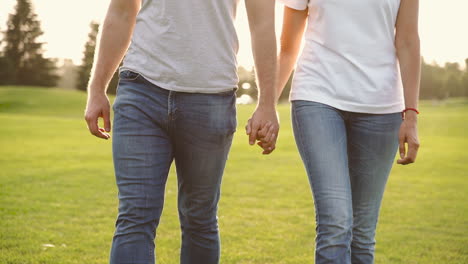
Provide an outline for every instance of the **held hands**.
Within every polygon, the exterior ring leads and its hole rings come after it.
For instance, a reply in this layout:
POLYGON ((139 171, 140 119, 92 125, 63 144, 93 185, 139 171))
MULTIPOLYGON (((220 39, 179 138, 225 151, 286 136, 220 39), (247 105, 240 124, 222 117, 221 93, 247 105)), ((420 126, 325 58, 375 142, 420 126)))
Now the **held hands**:
POLYGON ((110 114, 110 105, 109 100, 106 94, 102 93, 103 94, 89 94, 86 108, 85 113, 85 118, 89 131, 95 136, 106 140, 110 138, 110 134, 109 133, 111 129, 110 114), (104 123, 104 128, 100 127, 99 128, 98 119, 103 117, 104 123))
POLYGON ((253 146, 257 140, 257 143, 263 150, 262 154, 266 155, 269 154, 275 150, 279 129, 279 122, 278 117, 276 111, 274 107, 269 108, 260 106, 259 105, 248 122, 245 128, 246 128, 246 134, 249 135, 249 144, 253 146))
POLYGON ((419 144, 417 128, 417 118, 416 113, 410 112, 405 113, 405 118, 400 128, 399 135, 399 147, 400 159, 396 160, 398 164, 405 165, 410 164, 415 162, 417 154, 419 148, 419 144), (406 152, 405 142, 408 146, 408 150, 406 152))

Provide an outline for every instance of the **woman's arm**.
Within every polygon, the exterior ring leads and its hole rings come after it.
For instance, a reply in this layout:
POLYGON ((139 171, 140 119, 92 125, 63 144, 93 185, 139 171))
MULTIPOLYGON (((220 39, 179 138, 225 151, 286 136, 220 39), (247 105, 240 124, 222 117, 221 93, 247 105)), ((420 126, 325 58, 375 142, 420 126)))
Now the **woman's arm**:
POLYGON ((99 138, 108 139, 111 127, 110 116, 110 104, 106 94, 108 84, 128 48, 135 23, 137 14, 140 8, 141 0, 112 0, 109 7, 104 23, 101 29, 100 39, 96 47, 96 53, 90 79, 88 86, 88 98, 85 113, 85 119, 89 129, 92 134, 99 138), (98 124, 98 120, 101 116, 104 121, 104 128, 100 128, 98 124))
MULTIPOLYGON (((396 30, 395 43, 397 55, 399 62, 404 92, 405 104, 405 108, 412 108, 417 109, 419 97, 420 75, 421 60, 420 55, 420 43, 418 29, 418 18, 419 0, 401 0, 396 25, 396 30)), ((405 117, 400 129, 399 138, 399 149, 401 158, 396 163, 405 165, 415 162, 419 145, 417 129, 417 112, 409 110, 405 112, 405 117), (406 152, 405 142, 408 146, 408 151, 406 152)))
POLYGON ((293 9, 285 6, 284 11, 283 25, 280 44, 280 52, 278 58, 278 70, 276 86, 276 100, 277 102, 290 76, 296 62, 300 48, 308 14, 308 9, 300 10, 293 9))

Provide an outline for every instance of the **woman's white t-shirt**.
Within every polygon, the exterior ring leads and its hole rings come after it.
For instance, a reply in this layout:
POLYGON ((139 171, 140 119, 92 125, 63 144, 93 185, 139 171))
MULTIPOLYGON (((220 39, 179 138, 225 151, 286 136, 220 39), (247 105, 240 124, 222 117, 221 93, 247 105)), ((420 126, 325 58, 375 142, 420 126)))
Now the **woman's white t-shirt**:
POLYGON ((394 43, 395 35, 395 24, 401 0, 280 0, 287 6, 294 9, 301 10, 308 8, 308 23, 305 35, 305 44, 297 65, 293 80, 290 100, 305 100, 323 103, 344 111, 379 114, 401 112, 404 107, 403 91, 394 43))

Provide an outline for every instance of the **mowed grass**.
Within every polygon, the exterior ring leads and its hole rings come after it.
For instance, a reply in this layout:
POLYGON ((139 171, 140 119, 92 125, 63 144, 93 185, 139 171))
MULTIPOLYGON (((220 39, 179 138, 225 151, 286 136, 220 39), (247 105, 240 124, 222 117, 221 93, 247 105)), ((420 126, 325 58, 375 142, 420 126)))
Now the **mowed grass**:
MULTIPOLYGON (((55 263, 59 264, 78 263, 107 263, 117 211, 117 189, 115 185, 111 155, 111 142, 97 139, 90 135, 82 118, 86 96, 82 92, 53 89, 2 87, 0 91, 0 263, 12 264, 35 263, 55 263)), ((435 263, 468 263, 468 99, 457 99, 438 103, 422 102, 419 124, 421 147, 417 163, 410 166, 394 166, 385 194, 377 235, 376 263, 435 263)), ((289 115, 289 104, 280 105, 281 129, 277 150, 270 156, 261 156, 259 148, 248 146, 243 127, 255 106, 238 106, 238 127, 223 180, 219 219, 222 241, 222 263, 260 264, 279 263, 313 263, 315 230, 313 203, 307 178, 293 139, 289 115)), ((179 263, 180 235, 176 204, 176 177, 172 169, 166 189, 166 201, 161 223, 157 232, 157 263, 179 263)))

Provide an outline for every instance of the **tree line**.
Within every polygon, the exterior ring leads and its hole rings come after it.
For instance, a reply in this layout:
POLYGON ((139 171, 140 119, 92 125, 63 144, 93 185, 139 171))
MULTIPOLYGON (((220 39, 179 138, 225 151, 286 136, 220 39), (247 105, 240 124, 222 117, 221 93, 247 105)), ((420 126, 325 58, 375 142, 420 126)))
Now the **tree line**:
MULTIPOLYGON (((0 42, 0 85, 32 86, 73 88, 86 91, 91 71, 99 28, 99 24, 95 22, 90 22, 90 32, 88 36, 88 41, 84 44, 82 64, 76 67, 70 60, 65 60, 62 66, 58 67, 58 60, 44 57, 43 43, 37 40, 43 33, 40 22, 34 11, 30 0, 17 0, 14 10, 9 16, 5 30, 1 32, 3 36, 0 42)), ((422 60, 421 77, 421 90, 420 95, 421 99, 445 99, 451 97, 468 97, 468 57, 463 67, 457 63, 447 63, 442 66, 435 63, 428 63, 422 60)), ((257 88, 254 69, 247 69, 240 66, 238 70, 239 80, 238 96, 246 94, 257 99, 257 88)), ((108 93, 115 93, 118 80, 117 72, 115 73, 109 85, 108 93)), ((287 84, 280 100, 287 100, 291 84, 291 78, 287 84)))
POLYGON ((428 64, 423 60, 421 70, 421 90, 420 95, 421 99, 445 99, 451 97, 468 97, 468 57, 465 61, 464 69, 462 70, 459 64, 447 62, 444 66, 440 66, 436 63, 428 64))
MULTIPOLYGON (((459 65, 461 64, 448 62, 443 67, 434 62, 429 64, 422 59, 421 64, 421 75, 420 98, 423 99, 429 99, 442 100, 451 97, 468 97, 468 57, 465 61, 464 69, 459 65)), ((254 70, 248 70, 240 66, 238 73, 240 79, 239 90, 238 94, 247 94, 256 100, 257 94, 257 87, 255 81, 255 75, 254 70), (244 82, 255 89, 246 90, 242 89, 244 82)), ((280 101, 284 101, 288 100, 290 90, 292 81, 292 74, 286 85, 282 94, 281 93, 280 101)))
MULTIPOLYGON (((9 16, 7 21, 6 30, 2 31, 3 37, 0 41, 0 85, 51 87, 61 86, 86 91, 94 58, 94 52, 96 45, 97 36, 99 31, 99 24, 95 22, 91 22, 87 41, 84 46, 83 57, 81 65, 76 66, 69 60, 64 60, 63 65, 59 68, 58 63, 58 59, 45 58, 43 47, 44 43, 37 39, 44 34, 41 28, 41 24, 34 10, 30 0, 17 0, 14 10, 9 16)), ((118 77, 115 73, 109 85, 109 93, 115 93, 118 77)))

